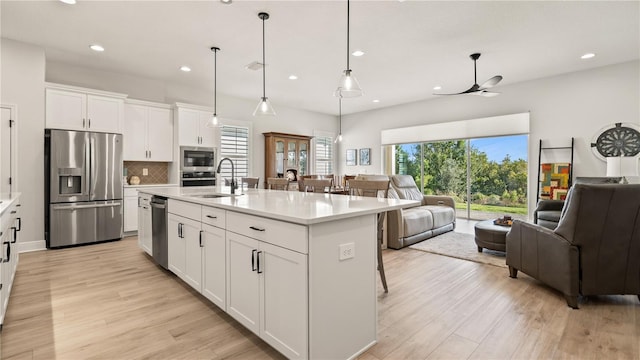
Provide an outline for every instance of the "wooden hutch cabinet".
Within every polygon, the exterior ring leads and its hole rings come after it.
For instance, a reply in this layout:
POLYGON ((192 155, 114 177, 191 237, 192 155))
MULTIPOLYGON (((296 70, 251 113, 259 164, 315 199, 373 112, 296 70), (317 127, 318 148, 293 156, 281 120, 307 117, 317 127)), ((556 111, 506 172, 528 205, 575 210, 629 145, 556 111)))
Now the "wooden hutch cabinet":
POLYGON ((265 176, 264 181, 266 185, 267 178, 274 177, 285 177, 288 169, 296 169, 298 176, 309 174, 309 165, 310 143, 312 136, 298 135, 272 132, 262 133, 265 137, 265 176))

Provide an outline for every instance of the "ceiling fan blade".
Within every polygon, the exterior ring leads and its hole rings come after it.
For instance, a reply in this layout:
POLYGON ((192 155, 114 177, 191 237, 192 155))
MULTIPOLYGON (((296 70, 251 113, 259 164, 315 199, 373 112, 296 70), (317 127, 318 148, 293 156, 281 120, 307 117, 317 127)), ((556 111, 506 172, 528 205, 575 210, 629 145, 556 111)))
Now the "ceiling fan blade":
POLYGON ((480 87, 480 88, 487 89, 485 88, 490 88, 498 84, 503 78, 502 76, 498 75, 489 79, 483 83, 480 87))
POLYGON ((474 93, 472 94, 485 97, 494 97, 500 94, 501 93, 487 91, 485 90, 481 90, 474 93))

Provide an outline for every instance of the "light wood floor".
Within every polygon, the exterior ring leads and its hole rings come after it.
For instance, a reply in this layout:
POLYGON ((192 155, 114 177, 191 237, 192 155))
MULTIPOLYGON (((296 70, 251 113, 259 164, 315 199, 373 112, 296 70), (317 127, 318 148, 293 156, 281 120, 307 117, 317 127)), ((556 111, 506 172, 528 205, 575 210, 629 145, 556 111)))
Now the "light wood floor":
MULTIPOLYGON (((247 359, 282 358, 278 353, 175 277, 157 267, 138 247, 134 236, 121 241, 61 250, 21 254, 17 275, 2 333, 2 359, 131 359, 146 358, 163 359, 207 359, 230 358, 247 359)), ((513 358, 640 359, 640 305, 636 296, 607 296, 582 299, 579 310, 568 309, 561 295, 523 274, 516 280, 508 278, 508 269, 445 257, 406 248, 400 251, 386 250, 384 256, 390 292, 384 295, 379 285, 379 319, 378 344, 362 355, 360 359, 494 359, 513 358)))

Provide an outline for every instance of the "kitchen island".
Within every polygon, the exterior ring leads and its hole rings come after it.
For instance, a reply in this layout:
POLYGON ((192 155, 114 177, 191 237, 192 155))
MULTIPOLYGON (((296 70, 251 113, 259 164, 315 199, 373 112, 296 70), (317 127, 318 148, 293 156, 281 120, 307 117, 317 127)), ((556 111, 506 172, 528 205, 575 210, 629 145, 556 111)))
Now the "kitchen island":
POLYGON ((335 359, 353 358, 376 343, 377 325, 377 260, 376 251, 377 213, 417 205, 418 201, 372 198, 353 196, 256 189, 245 190, 243 195, 230 196, 226 187, 174 188, 140 188, 141 193, 168 198, 168 268, 176 275, 288 358, 335 359))

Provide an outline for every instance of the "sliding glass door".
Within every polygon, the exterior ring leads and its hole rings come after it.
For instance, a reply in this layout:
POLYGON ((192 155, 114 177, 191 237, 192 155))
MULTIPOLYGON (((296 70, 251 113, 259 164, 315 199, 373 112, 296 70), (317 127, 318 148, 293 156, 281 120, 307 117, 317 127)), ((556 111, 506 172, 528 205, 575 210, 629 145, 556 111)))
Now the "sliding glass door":
POLYGON ((425 195, 443 195, 452 196, 456 203, 457 217, 473 219, 493 219, 506 215, 527 220, 527 157, 528 135, 516 135, 477 139, 464 139, 434 142, 395 145, 395 174, 410 174, 425 195))

